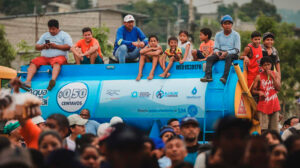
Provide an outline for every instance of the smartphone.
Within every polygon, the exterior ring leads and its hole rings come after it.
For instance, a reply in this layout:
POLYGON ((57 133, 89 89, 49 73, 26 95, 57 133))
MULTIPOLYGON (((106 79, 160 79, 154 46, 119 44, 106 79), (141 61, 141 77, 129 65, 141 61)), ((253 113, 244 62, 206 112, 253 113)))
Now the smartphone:
POLYGON ((49 44, 50 42, 50 40, 45 40, 45 44, 49 44))

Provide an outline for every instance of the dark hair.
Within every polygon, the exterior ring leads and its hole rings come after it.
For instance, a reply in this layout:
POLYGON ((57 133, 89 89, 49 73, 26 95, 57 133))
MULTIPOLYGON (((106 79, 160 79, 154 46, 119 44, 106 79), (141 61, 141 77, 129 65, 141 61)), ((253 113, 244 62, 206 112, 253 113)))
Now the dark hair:
POLYGON ((80 163, 79 158, 76 153, 67 149, 59 149, 52 151, 46 159, 45 162, 45 166, 46 164, 48 168, 49 167, 54 168, 52 167, 59 168, 67 168, 65 167, 71 168, 69 167, 76 168, 83 168, 84 166, 80 163))
POLYGON ((285 148, 286 147, 289 154, 291 154, 294 147, 294 142, 298 140, 300 140, 300 135, 295 134, 290 136, 284 141, 285 148))
POLYGON ((251 39, 255 37, 261 37, 261 33, 257 31, 255 31, 251 33, 251 39))
POLYGON ((168 43, 169 45, 170 41, 174 40, 174 41, 178 42, 178 39, 175 37, 173 36, 168 39, 168 43))
POLYGON ((75 139, 76 145, 76 150, 80 150, 80 148, 81 148, 85 145, 89 145, 93 142, 94 138, 98 138, 93 134, 89 133, 85 134, 84 134, 80 136, 79 136, 75 139))
POLYGON ((155 35, 150 35, 148 38, 149 42, 151 38, 155 38, 158 42, 158 37, 155 35))
POLYGON ((61 114, 56 114, 58 113, 50 115, 47 119, 52 119, 56 121, 58 125, 60 130, 64 130, 62 129, 67 128, 69 129, 69 122, 66 116, 65 116, 61 114))
POLYGON ((79 149, 76 151, 81 155, 84 153, 85 149, 90 147, 95 149, 97 151, 98 155, 99 153, 98 149, 94 146, 89 144, 86 144, 84 145, 79 149))
POLYGON ((155 148, 155 144, 152 139, 146 136, 144 136, 144 143, 148 143, 147 142, 151 144, 151 150, 152 152, 155 148))
POLYGON ((228 130, 233 128, 237 128, 240 129, 243 136, 248 136, 251 128, 252 127, 252 123, 247 119, 237 118, 233 116, 228 115, 218 121, 217 125, 216 125, 214 137, 215 140, 219 140, 222 134, 223 133, 228 130))
POLYGON ((202 33, 203 33, 203 34, 208 36, 208 39, 211 39, 212 33, 212 31, 208 28, 203 28, 199 31, 202 33))
POLYGON ((44 136, 51 135, 57 139, 61 144, 63 142, 62 138, 58 132, 53 130, 47 130, 49 131, 45 131, 40 134, 38 141, 38 144, 40 147, 42 140, 46 137, 44 136))
POLYGON ((36 165, 33 167, 42 168, 44 167, 44 157, 42 153, 38 150, 30 148, 28 150, 31 156, 31 158, 33 165, 36 165))
POLYGON ((181 30, 178 35, 182 34, 183 32, 188 38, 189 34, 188 31, 184 30, 181 30))
POLYGON ((9 139, 7 137, 0 135, 0 154, 2 151, 3 150, 10 147, 11 143, 9 139))
POLYGON ((294 116, 293 116, 289 118, 288 121, 288 125, 291 125, 291 121, 294 119, 300 119, 298 117, 294 116))
POLYGON ((179 120, 175 118, 171 118, 173 119, 168 120, 167 125, 170 125, 172 122, 177 121, 179 122, 179 120))
POLYGON ((181 162, 175 165, 174 168, 193 168, 193 165, 191 163, 187 162, 183 162, 185 161, 181 162))
POLYGON ((291 118, 290 118, 286 120, 285 120, 283 124, 283 126, 288 125, 290 126, 291 122, 291 118))
POLYGON ((59 28, 59 24, 58 20, 54 19, 52 19, 48 21, 48 25, 49 29, 50 27, 54 27, 59 28))
POLYGON ((280 141, 281 144, 283 142, 280 135, 277 131, 273 130, 265 130, 262 135, 262 136, 266 138, 267 135, 270 134, 271 134, 273 139, 276 139, 280 141))
POLYGON ((92 34, 92 31, 90 27, 86 27, 82 29, 82 33, 84 34, 86 32, 91 32, 92 34))
POLYGON ((260 66, 263 66, 264 63, 271 63, 273 66, 273 62, 271 57, 269 56, 265 56, 261 59, 260 64, 260 66))
POLYGON ((177 139, 183 141, 183 140, 180 136, 176 135, 170 138, 166 141, 166 144, 171 141, 177 139))

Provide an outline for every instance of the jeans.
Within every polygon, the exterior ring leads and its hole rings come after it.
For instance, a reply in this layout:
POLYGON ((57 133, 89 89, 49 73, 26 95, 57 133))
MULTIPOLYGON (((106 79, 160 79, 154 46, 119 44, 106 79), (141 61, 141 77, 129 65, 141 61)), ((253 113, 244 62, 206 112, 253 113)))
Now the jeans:
MULTIPOLYGON (((215 63, 219 60, 220 60, 218 56, 215 54, 212 55, 208 57, 207 58, 206 63, 205 76, 211 78, 212 76, 212 67, 214 63, 215 63)), ((238 58, 238 55, 236 54, 230 54, 225 57, 225 66, 224 73, 222 77, 226 79, 227 79, 232 61, 238 58)))
POLYGON ((140 55, 140 48, 135 48, 132 52, 128 52, 128 49, 126 45, 122 45, 120 46, 119 46, 115 53, 115 55, 118 59, 120 64, 121 63, 125 63, 125 60, 128 59, 134 59, 139 57, 140 55))

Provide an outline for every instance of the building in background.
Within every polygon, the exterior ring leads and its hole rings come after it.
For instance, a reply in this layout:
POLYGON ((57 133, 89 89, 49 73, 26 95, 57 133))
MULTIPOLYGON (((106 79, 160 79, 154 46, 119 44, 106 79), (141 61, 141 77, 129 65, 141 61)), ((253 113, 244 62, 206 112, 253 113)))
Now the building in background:
POLYGON ((98 7, 107 7, 116 9, 117 8, 120 6, 125 5, 127 5, 131 3, 134 3, 141 0, 98 0, 98 7))

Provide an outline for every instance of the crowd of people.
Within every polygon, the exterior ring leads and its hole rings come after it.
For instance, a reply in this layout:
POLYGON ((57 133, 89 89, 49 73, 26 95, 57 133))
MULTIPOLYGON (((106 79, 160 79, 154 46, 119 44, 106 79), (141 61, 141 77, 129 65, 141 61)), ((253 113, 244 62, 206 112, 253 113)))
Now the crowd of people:
MULTIPOLYGON (((80 114, 73 114, 67 117, 60 114, 52 114, 45 121, 41 116, 29 117, 24 116, 14 121, 8 121, 5 126, 4 131, 5 136, 0 136, 0 167, 41 167, 58 168, 62 167, 119 168, 140 168, 144 167, 159 168, 181 168, 248 167, 289 168, 295 166, 300 157, 300 129, 299 118, 295 117, 288 119, 279 130, 279 115, 280 107, 277 93, 280 89, 281 78, 280 63, 277 50, 273 46, 275 37, 273 33, 267 32, 262 35, 255 30, 251 35, 251 41, 240 55, 241 45, 239 32, 232 30, 233 22, 232 16, 226 15, 220 21, 222 30, 216 33, 214 40, 210 40, 213 33, 209 28, 200 29, 200 37, 201 43, 198 50, 193 49, 187 31, 180 31, 178 37, 169 37, 168 42, 168 47, 164 52, 160 45, 157 36, 151 35, 147 38, 143 32, 134 25, 135 20, 132 15, 126 15, 124 19, 124 25, 118 28, 113 53, 119 63, 125 63, 132 60, 139 59, 139 71, 135 81, 141 81, 145 62, 152 62, 152 68, 147 79, 152 81, 155 69, 159 64, 164 71, 159 76, 166 79, 171 75, 169 71, 175 61, 181 64, 187 61, 206 61, 205 76, 199 80, 203 82, 212 82, 212 67, 218 60, 225 60, 225 66, 223 75, 220 79, 221 83, 226 84, 232 60, 243 59, 247 70, 247 80, 248 86, 257 101, 257 117, 260 121, 261 135, 256 132, 250 133, 252 123, 248 120, 227 116, 219 120, 216 124, 213 140, 207 143, 199 144, 200 124, 196 118, 188 117, 181 119, 170 119, 167 124, 161 128, 160 137, 149 137, 139 130, 127 125, 118 117, 113 117, 109 123, 100 123, 90 119, 91 115, 88 109, 81 110, 80 114)), ((59 22, 52 18, 48 23, 49 32, 42 35, 36 45, 36 49, 41 51, 41 56, 34 59, 30 62, 26 81, 22 83, 22 87, 31 87, 31 80, 39 67, 43 65, 51 65, 53 69, 47 90, 53 90, 62 65, 66 64, 69 49, 73 52, 76 64, 103 64, 103 57, 99 43, 93 36, 91 29, 87 27, 82 29, 83 38, 73 45, 71 37, 65 32, 59 29, 59 22)))
POLYGON ((4 134, 0 136, 0 167, 9 168, 85 168, 195 168, 260 168, 289 168, 297 166, 297 163, 300 158, 300 128, 299 118, 293 117, 287 120, 282 127, 280 133, 273 130, 266 130, 260 135, 256 132, 251 132, 252 122, 247 119, 242 119, 231 116, 226 116, 218 121, 215 126, 215 132, 211 142, 200 143, 199 135, 201 131, 200 124, 196 118, 188 117, 181 119, 172 118, 161 128, 159 137, 150 137, 143 132, 135 128, 125 124, 120 117, 113 117, 109 123, 100 123, 90 119, 90 113, 88 109, 82 109, 79 115, 73 114, 67 117, 60 114, 52 114, 45 120, 41 116, 29 117, 23 117, 16 120, 11 120, 7 122, 4 128, 4 134))

